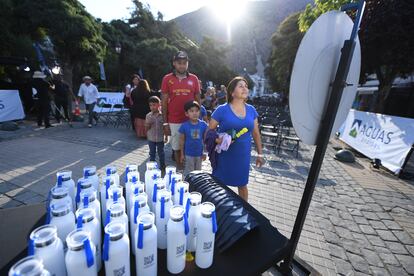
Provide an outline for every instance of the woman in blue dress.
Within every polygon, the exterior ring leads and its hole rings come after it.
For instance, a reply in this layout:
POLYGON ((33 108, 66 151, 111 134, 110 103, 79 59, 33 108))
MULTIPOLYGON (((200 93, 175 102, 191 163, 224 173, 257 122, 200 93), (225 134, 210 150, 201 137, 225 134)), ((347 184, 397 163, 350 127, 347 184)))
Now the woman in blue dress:
MULTIPOLYGON (((262 146, 257 119, 258 115, 254 107, 246 103, 248 96, 248 83, 243 77, 236 77, 229 82, 227 89, 227 104, 219 105, 212 115, 209 125, 210 129, 216 130, 220 133, 224 132, 231 133, 244 133, 233 141, 227 151, 223 151, 218 154, 217 166, 213 171, 213 175, 225 185, 238 187, 238 193, 244 200, 248 201, 248 191, 247 186, 249 178, 249 174, 251 153, 251 138, 253 137, 258 153, 256 161, 256 166, 261 167, 264 163, 262 152, 262 146)), ((220 145, 221 141, 219 137, 215 142, 220 145)))

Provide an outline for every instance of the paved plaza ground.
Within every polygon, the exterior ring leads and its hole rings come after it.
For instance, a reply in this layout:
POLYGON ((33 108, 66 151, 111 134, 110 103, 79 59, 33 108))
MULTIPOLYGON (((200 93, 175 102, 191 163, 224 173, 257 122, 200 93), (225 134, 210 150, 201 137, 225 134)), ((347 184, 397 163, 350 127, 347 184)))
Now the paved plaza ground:
MULTIPOLYGON (((324 275, 414 275, 414 183, 401 180, 383 171, 373 171, 366 159, 360 158, 353 164, 340 163, 333 158, 338 141, 332 141, 328 149, 296 254, 324 275)), ((56 172, 65 169, 72 170, 75 180, 81 177, 83 166, 96 165, 101 174, 104 167, 110 164, 117 166, 118 170, 123 170, 128 163, 137 163, 142 174, 148 158, 148 148, 145 140, 137 140, 132 131, 124 128, 117 129, 100 126, 90 129, 82 123, 76 123, 72 129, 66 123, 49 129, 39 129, 29 122, 24 122, 19 130, 12 132, 0 131, 0 208, 8 208, 45 201, 49 189, 55 184, 56 172)), ((266 165, 260 169, 256 168, 252 159, 249 188, 249 202, 262 213, 288 238, 292 229, 313 154, 313 148, 301 144, 298 159, 293 153, 283 151, 278 155, 269 150, 265 151, 266 165)), ((171 164, 171 148, 167 144, 166 149, 167 163, 171 164)), ((210 171, 209 162, 203 162, 203 170, 210 171)))

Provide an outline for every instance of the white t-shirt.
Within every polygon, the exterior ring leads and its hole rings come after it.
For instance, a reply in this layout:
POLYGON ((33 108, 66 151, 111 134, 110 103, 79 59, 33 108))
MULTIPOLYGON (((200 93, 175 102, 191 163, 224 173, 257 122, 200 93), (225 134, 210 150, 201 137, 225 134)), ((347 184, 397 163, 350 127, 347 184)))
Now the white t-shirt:
POLYGON ((78 96, 84 98, 85 104, 89 104, 96 103, 99 97, 99 93, 95 85, 91 83, 88 87, 84 82, 80 87, 79 89, 78 96))

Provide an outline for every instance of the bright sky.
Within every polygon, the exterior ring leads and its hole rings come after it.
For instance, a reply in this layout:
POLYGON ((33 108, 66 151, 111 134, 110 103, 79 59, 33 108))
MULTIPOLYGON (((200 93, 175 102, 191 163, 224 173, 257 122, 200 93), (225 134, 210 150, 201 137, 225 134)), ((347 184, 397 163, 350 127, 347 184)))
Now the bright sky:
MULTIPOLYGON (((122 19, 129 16, 129 12, 128 8, 132 6, 132 0, 79 0, 86 8, 89 13, 98 18, 100 18, 104 21, 108 22, 114 19, 122 19)), ((150 5, 152 11, 155 16, 159 10, 164 16, 164 20, 169 20, 184 14, 198 9, 212 1, 204 0, 142 0, 143 3, 150 5)))

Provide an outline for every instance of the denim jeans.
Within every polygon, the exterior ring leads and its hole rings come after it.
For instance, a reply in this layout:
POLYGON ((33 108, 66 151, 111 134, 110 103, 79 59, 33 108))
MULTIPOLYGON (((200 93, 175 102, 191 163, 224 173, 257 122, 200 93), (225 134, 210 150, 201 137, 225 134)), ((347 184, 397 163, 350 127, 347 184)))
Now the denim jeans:
POLYGON ((150 161, 156 161, 156 152, 158 152, 159 161, 160 165, 162 168, 165 167, 165 163, 164 146, 164 142, 156 142, 148 141, 149 149, 150 161))
POLYGON ((97 113, 93 111, 95 106, 95 103, 91 103, 93 104, 85 104, 88 114, 88 124, 92 124, 93 120, 94 118, 97 124, 98 121, 98 118, 96 114, 97 113))

